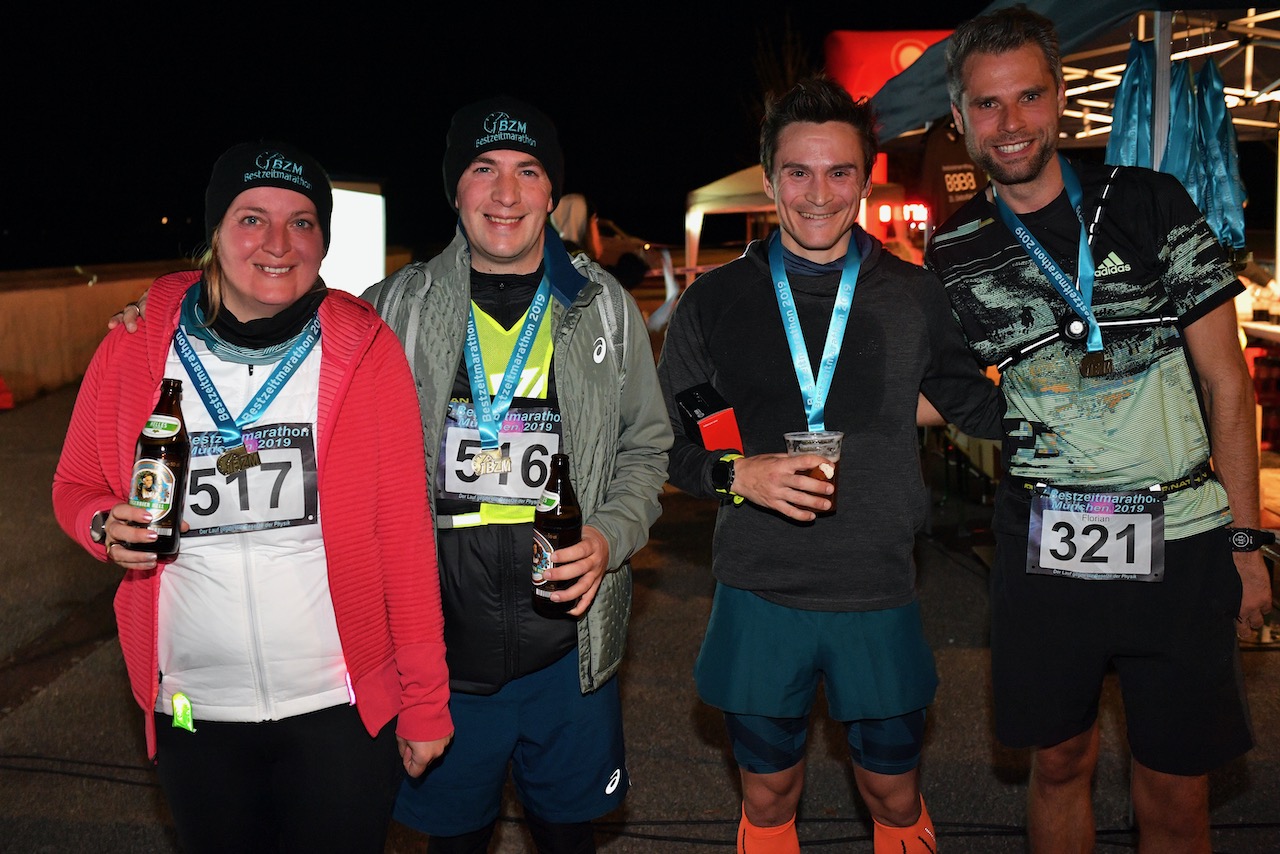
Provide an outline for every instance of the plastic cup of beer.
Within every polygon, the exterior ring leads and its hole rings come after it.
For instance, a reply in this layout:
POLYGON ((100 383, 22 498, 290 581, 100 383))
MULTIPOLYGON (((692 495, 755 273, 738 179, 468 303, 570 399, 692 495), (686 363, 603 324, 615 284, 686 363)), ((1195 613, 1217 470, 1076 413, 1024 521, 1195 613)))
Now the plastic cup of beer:
MULTIPOLYGON (((831 483, 834 488, 837 484, 842 442, 844 434, 839 431, 804 431, 784 434, 788 456, 815 455, 825 458, 828 462, 820 464, 805 472, 808 476, 831 483)), ((830 510, 818 513, 821 517, 834 514, 837 504, 837 493, 833 492, 828 498, 832 504, 830 510)))

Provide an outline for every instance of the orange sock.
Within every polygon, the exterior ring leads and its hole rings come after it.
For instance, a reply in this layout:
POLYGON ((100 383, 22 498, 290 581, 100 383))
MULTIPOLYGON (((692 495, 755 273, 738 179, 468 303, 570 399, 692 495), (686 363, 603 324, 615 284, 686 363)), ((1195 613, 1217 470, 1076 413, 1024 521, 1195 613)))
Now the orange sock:
POLYGON ((800 847, 795 827, 795 815, 783 825, 763 828, 757 827, 750 823, 746 815, 744 806, 737 835, 737 854, 799 854, 800 847))
POLYGON ((873 818, 874 828, 874 854, 936 854, 938 849, 933 826, 921 795, 921 813, 915 824, 909 827, 897 827, 886 825, 873 818))

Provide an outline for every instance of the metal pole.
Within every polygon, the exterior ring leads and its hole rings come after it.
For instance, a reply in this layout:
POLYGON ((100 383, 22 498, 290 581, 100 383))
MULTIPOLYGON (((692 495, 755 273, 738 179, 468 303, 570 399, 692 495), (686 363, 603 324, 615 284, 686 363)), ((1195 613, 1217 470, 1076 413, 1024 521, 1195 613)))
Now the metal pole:
POLYGON ((1153 78, 1154 86, 1152 108, 1152 168, 1159 170, 1167 143, 1169 131, 1171 59, 1172 17, 1174 13, 1166 11, 1156 11, 1154 29, 1155 65, 1153 78))

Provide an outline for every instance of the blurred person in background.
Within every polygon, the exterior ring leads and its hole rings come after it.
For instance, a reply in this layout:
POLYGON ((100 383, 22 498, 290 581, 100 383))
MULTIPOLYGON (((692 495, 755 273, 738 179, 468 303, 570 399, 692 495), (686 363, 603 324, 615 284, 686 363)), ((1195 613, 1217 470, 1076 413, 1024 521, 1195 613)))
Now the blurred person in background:
POLYGON ((563 196, 550 215, 550 222, 570 253, 584 252, 606 270, 621 284, 629 290, 640 284, 654 266, 649 256, 650 244, 623 231, 610 220, 601 219, 595 208, 583 194, 571 193, 563 196))

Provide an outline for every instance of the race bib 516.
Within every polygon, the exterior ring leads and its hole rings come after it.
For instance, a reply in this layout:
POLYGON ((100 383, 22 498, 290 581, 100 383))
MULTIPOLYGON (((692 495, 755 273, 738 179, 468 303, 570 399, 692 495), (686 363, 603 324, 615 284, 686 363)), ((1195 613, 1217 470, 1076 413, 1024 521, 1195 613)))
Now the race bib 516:
POLYGON ((442 497, 495 504, 535 505, 548 476, 551 455, 559 452, 561 443, 559 411, 546 405, 512 405, 499 430, 500 451, 504 460, 499 470, 477 473, 474 462, 481 445, 471 403, 454 401, 450 405, 440 453, 438 474, 442 497))

